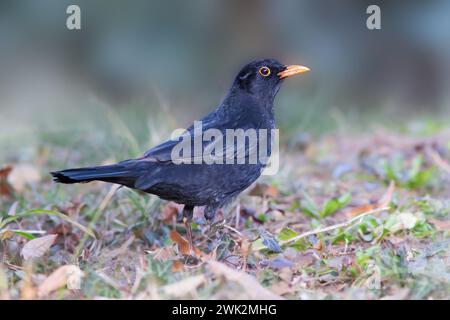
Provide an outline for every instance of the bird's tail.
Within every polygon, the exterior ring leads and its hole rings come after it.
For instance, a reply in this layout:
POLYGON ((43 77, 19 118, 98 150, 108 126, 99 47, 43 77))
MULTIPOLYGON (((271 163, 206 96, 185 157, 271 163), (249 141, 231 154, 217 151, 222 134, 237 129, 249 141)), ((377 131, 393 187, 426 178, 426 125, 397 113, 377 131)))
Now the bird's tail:
POLYGON ((89 182, 94 180, 120 184, 127 186, 133 187, 136 180, 139 175, 139 171, 137 166, 138 162, 135 160, 127 160, 116 164, 101 166, 68 169, 59 171, 51 172, 54 181, 56 182, 68 184, 89 182))

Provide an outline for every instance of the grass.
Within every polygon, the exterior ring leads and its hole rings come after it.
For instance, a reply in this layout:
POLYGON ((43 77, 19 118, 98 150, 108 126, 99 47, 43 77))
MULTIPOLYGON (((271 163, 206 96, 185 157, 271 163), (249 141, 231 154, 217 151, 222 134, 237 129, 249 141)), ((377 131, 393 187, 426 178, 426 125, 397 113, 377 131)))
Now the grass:
POLYGON ((444 162, 450 162, 449 130, 427 119, 422 126, 382 129, 355 134, 341 129, 308 137, 298 149, 294 135, 282 143, 282 168, 277 176, 261 178, 258 184, 270 186, 271 193, 246 192, 220 213, 212 225, 206 223, 200 210, 196 212, 194 230, 195 254, 186 251, 184 225, 176 219, 181 207, 125 188, 118 189, 102 183, 75 185, 54 185, 47 172, 59 168, 121 160, 138 154, 167 135, 170 131, 159 118, 149 125, 145 117, 131 117, 128 121, 121 113, 100 107, 109 116, 85 131, 68 126, 62 130, 35 129, 37 141, 2 154, 2 161, 18 169, 18 163, 27 163, 40 174, 37 182, 22 177, 25 187, 19 189, 18 172, 0 173, 0 298, 65 299, 118 298, 149 299, 176 298, 198 299, 227 298, 242 299, 280 296, 289 299, 431 299, 450 299, 449 214, 450 176, 428 151, 436 151, 444 162), (57 238, 42 255, 26 261, 20 253, 26 243, 49 234, 56 234, 57 238), (75 266, 83 273, 79 290, 70 286, 70 274, 58 280, 52 277, 59 268, 66 265, 75 266), (138 118, 142 119, 138 125, 129 125, 138 118), (44 286, 53 286, 49 292, 43 291, 44 286), (388 187, 392 180, 396 188, 388 187))

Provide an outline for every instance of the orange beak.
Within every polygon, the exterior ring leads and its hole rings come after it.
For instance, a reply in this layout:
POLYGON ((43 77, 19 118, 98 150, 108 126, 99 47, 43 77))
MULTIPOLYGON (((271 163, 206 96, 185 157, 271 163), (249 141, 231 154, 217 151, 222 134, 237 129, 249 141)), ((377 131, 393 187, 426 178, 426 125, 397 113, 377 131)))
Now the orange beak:
POLYGON ((304 66, 298 65, 289 65, 285 67, 287 68, 286 69, 278 73, 279 78, 282 79, 295 75, 307 72, 311 71, 310 70, 310 69, 304 66))

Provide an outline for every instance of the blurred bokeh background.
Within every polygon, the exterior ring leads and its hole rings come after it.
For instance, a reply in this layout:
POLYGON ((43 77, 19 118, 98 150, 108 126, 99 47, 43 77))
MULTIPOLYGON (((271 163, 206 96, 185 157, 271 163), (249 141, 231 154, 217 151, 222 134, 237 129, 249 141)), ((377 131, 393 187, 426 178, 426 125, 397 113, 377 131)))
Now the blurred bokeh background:
POLYGON ((4 162, 34 156, 36 147, 51 142, 102 155, 103 159, 118 156, 118 148, 132 156, 164 138, 172 129, 187 125, 215 107, 219 103, 240 67, 253 58, 274 57, 288 64, 295 63, 309 66, 313 72, 286 83, 277 101, 277 122, 287 137, 333 129, 337 126, 362 128, 382 122, 403 126, 414 118, 444 120, 450 103, 450 2, 446 0, 412 1, 313 0, 293 1, 211 1, 205 0, 185 1, 39 0, 5 0, 0 3, 0 157, 4 162), (81 7, 82 31, 69 31, 66 27, 66 7, 76 3, 81 7), (371 3, 381 6, 382 30, 371 31, 366 28, 366 9, 371 3))

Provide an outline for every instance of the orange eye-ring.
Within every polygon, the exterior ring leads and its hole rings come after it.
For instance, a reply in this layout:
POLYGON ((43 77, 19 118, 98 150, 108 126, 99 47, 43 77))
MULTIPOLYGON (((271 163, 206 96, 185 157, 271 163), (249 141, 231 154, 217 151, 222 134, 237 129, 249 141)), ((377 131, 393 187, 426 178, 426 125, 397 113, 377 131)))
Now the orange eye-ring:
POLYGON ((264 66, 260 68, 259 71, 260 75, 262 75, 264 77, 268 77, 270 75, 271 71, 268 67, 264 66))

